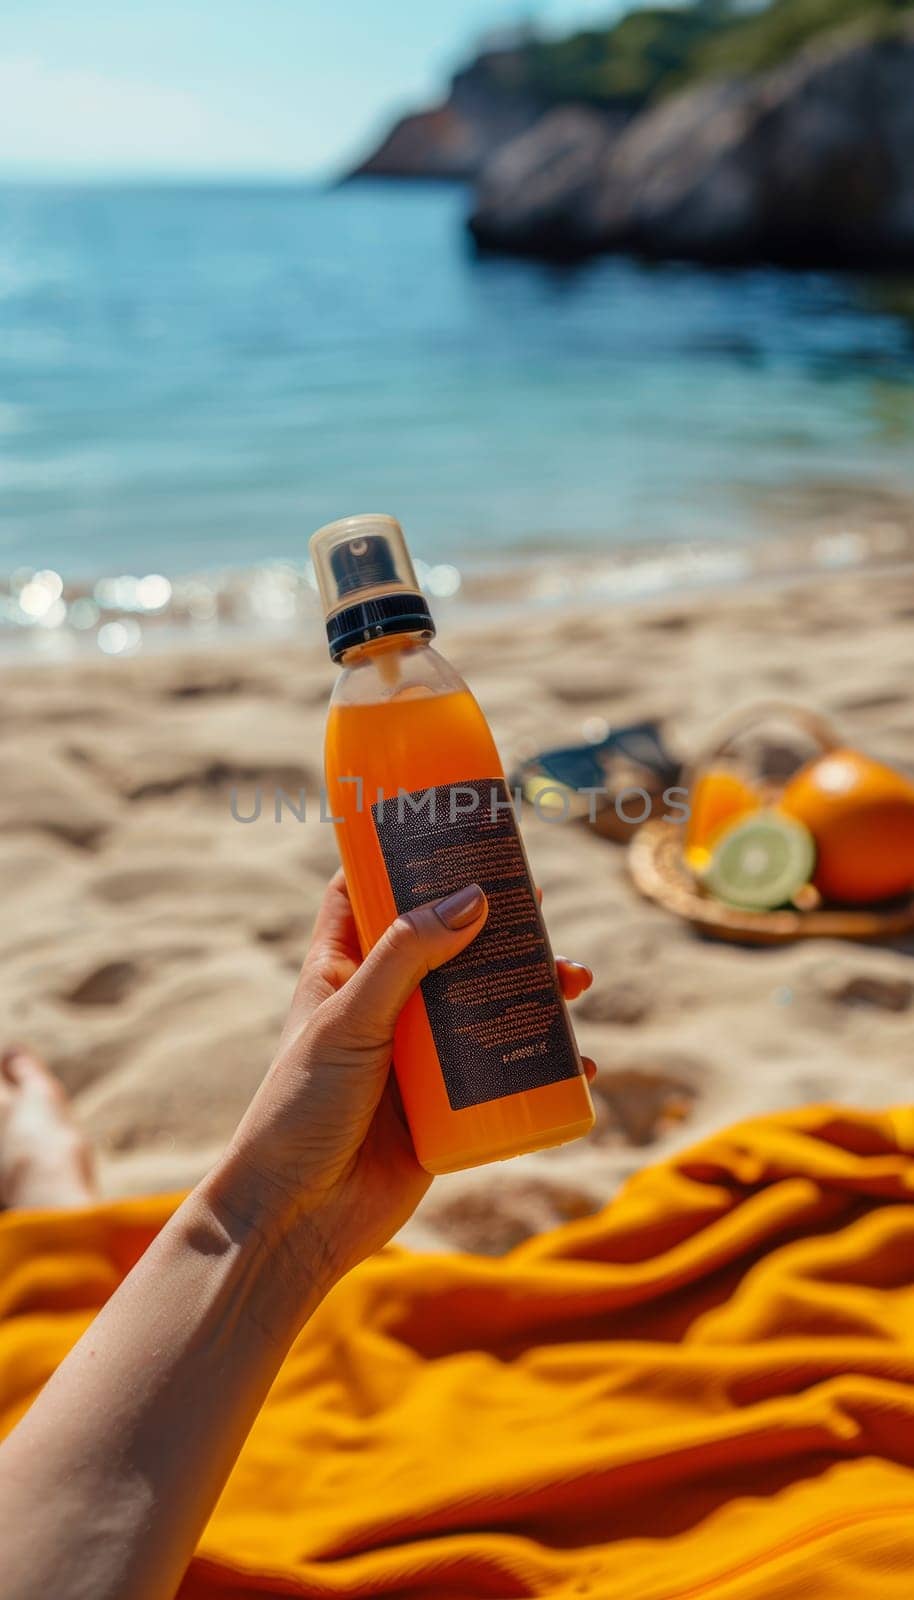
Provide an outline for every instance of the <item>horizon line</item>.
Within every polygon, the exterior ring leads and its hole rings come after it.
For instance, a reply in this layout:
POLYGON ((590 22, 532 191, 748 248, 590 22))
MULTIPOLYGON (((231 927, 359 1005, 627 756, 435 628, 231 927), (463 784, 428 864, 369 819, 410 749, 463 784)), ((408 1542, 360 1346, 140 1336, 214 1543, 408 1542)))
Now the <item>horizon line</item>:
POLYGON ((0 165, 0 182, 30 184, 97 183, 201 183, 273 182, 278 184, 333 183, 346 174, 325 167, 295 169, 247 168, 202 168, 198 170, 159 168, 40 167, 6 166, 0 165))

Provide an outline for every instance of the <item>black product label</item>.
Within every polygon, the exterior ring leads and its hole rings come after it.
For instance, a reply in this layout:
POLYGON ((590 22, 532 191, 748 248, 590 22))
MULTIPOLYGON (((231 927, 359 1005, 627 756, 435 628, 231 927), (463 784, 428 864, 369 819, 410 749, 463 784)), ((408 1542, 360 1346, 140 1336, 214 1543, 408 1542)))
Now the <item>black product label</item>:
POLYGON ((580 1070, 507 788, 501 777, 414 791, 374 804, 372 812, 398 912, 406 912, 476 881, 486 892, 490 908, 485 928, 462 953, 425 977, 420 987, 452 1109, 458 1110, 577 1076, 580 1070))

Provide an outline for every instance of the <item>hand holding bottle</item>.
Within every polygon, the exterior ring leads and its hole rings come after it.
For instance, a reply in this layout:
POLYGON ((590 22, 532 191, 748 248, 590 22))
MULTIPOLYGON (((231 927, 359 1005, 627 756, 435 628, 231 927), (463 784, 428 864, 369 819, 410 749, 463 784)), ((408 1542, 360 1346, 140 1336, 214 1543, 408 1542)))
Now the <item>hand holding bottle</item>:
MULTIPOLYGON (((390 1067, 396 1018, 424 975, 464 950, 485 925, 486 897, 477 884, 397 918, 363 961, 343 873, 339 870, 327 888, 274 1062, 216 1173, 209 1180, 214 1200, 237 1221, 255 1229, 287 1254, 292 1272, 300 1265, 321 1292, 358 1261, 386 1243, 408 1218, 432 1180, 416 1159, 390 1067)), ((592 975, 584 965, 560 959, 556 965, 563 996, 571 1001, 590 986, 592 975)), ((594 1063, 584 1062, 589 1077, 594 1063)))
POLYGON ((490 901, 479 938, 460 960, 429 970, 400 1013, 394 1054, 398 1086, 417 1159, 429 1174, 445 1173, 568 1142, 591 1131, 595 1113, 569 1021, 501 761, 485 716, 464 680, 430 644, 435 626, 413 569, 399 524, 387 515, 346 517, 319 530, 309 544, 323 605, 331 657, 341 665, 329 710, 325 741, 326 786, 361 949, 369 953, 398 914, 417 914, 435 891, 443 897, 472 881, 482 886, 490 901))

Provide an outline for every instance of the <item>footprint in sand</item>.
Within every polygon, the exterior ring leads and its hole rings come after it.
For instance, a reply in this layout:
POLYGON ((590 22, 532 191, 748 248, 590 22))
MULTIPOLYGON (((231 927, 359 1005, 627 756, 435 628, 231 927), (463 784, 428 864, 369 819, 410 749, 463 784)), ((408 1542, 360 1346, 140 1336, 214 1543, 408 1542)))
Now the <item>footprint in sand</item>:
POLYGON ((303 916, 294 915, 262 922, 254 929, 257 940, 265 944, 280 944, 292 941, 302 945, 307 938, 311 929, 313 919, 303 916))
POLYGON ((589 671, 580 664, 573 673, 554 672, 548 681, 547 688, 554 698, 563 704, 575 706, 584 705, 595 701, 604 704, 634 695, 637 691, 637 685, 620 679, 614 679, 602 668, 596 671, 589 671))
POLYGON ((316 791, 319 774, 315 768, 303 765, 245 766, 218 760, 200 761, 191 755, 172 772, 127 784, 124 791, 127 799, 134 802, 165 798, 187 791, 199 791, 204 793, 240 791, 249 792, 252 798, 259 787, 269 807, 280 790, 295 802, 303 790, 307 793, 316 791))
POLYGON ((676 634, 680 634, 689 630, 693 627, 695 619, 689 612, 668 612, 647 618, 642 622, 642 626, 646 631, 676 634))
POLYGON ((847 713, 860 712, 877 712, 897 709, 908 704, 906 696, 900 693, 888 692, 877 692, 847 697, 835 702, 836 710, 847 713))
POLYGON ((449 1247, 484 1255, 500 1256, 532 1235, 563 1222, 591 1215, 596 1207, 593 1196, 570 1185, 538 1177, 537 1181, 511 1179, 508 1183, 500 1171, 497 1178, 484 1174, 458 1193, 451 1193, 444 1199, 425 1201, 421 1219, 441 1233, 449 1247))
POLYGON ((91 883, 91 893, 93 898, 108 904, 128 904, 153 896, 181 895, 187 891, 189 874, 176 867, 151 866, 147 867, 130 867, 104 871, 91 883))
POLYGON ((632 1145, 643 1147, 654 1142, 673 1127, 688 1119, 698 1094, 704 1072, 703 1064, 691 1057, 672 1054, 638 1061, 625 1066, 599 1073, 592 1089, 598 1116, 593 1138, 597 1144, 616 1142, 620 1135, 632 1145))
POLYGON ((139 968, 135 963, 124 960, 106 962, 92 970, 61 997, 69 1004, 77 1006, 99 1006, 116 1005, 123 1001, 134 987, 140 976, 139 968))
POLYGON ((575 1002, 575 1016, 588 1022, 626 1026, 634 1026, 646 1019, 654 1008, 652 992, 647 985, 642 986, 633 981, 621 981, 617 983, 606 982, 596 985, 575 1002))
POLYGON ((55 820, 36 824, 36 829, 50 837, 89 853, 94 853, 100 850, 101 846, 107 835, 108 828, 79 823, 75 819, 71 821, 55 820))
POLYGON ((914 982, 903 977, 872 973, 861 973, 841 980, 831 986, 829 992, 832 999, 843 1005, 854 1008, 867 1008, 896 1013, 907 1011, 914 1005, 914 982))
POLYGON ((165 698, 179 700, 234 696, 246 690, 256 692, 260 686, 254 681, 245 679, 240 676, 215 673, 210 675, 201 675, 194 677, 188 677, 167 686, 164 691, 165 698))

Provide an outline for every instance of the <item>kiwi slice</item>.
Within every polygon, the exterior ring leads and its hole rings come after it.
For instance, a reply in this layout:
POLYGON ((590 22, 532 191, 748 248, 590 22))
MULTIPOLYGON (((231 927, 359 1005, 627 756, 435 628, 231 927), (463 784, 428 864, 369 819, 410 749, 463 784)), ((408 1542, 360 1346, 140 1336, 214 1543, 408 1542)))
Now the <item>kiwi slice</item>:
POLYGON ((785 905, 808 883, 814 870, 816 850, 812 835, 804 825, 773 811, 757 812, 733 826, 717 841, 704 880, 706 887, 721 901, 741 909, 766 910, 785 905))

